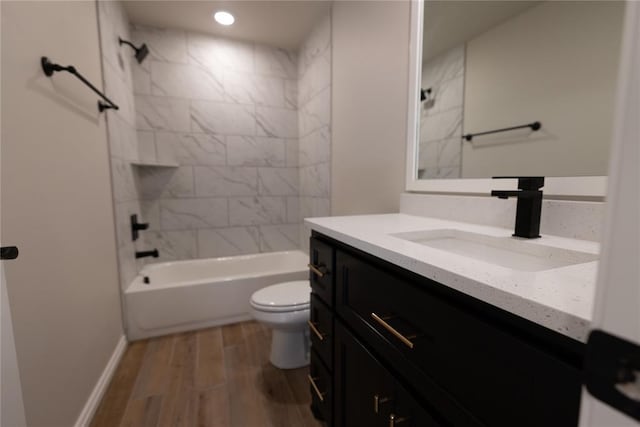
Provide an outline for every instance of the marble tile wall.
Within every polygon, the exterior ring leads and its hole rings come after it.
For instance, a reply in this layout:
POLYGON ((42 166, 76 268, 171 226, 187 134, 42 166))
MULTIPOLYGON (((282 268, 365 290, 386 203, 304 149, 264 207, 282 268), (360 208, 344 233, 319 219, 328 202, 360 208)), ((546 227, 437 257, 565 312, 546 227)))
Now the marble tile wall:
POLYGON ((135 102, 133 94, 133 78, 132 71, 138 66, 133 57, 133 51, 126 47, 119 46, 118 37, 130 39, 129 24, 126 14, 120 2, 114 1, 98 1, 98 11, 104 85, 106 93, 121 108, 117 111, 109 110, 105 113, 109 142, 112 184, 116 226, 117 247, 121 287, 126 289, 146 260, 135 260, 135 251, 144 249, 144 243, 139 240, 135 245, 131 238, 130 223, 130 214, 141 214, 140 196, 137 174, 131 163, 139 160, 141 153, 137 140, 135 102))
POLYGON ((419 178, 459 178, 461 174, 462 150, 461 144, 464 94, 464 65, 465 49, 463 45, 447 51, 431 59, 423 65, 422 76, 422 89, 432 88, 431 101, 423 101, 420 105, 419 178))
MULTIPOLYGON (((319 129, 317 121, 326 122, 327 113, 313 104, 328 85, 314 77, 304 74, 309 83, 302 106, 308 109, 308 115, 299 114, 299 58, 296 53, 260 45, 189 32, 132 26, 131 34, 135 44, 146 43, 151 52, 142 65, 133 67, 133 91, 135 95, 135 121, 140 154, 146 161, 179 164, 177 168, 141 167, 137 178, 143 215, 151 222, 151 230, 145 233, 147 247, 158 247, 162 260, 202 258, 294 249, 299 248, 301 177, 299 173, 299 130, 304 119, 307 140, 318 138, 312 133, 319 129)), ((307 184, 304 188, 314 188, 314 196, 326 196, 327 190, 315 183, 307 184)), ((311 64, 317 57, 310 55, 301 59, 311 64)), ((304 165, 321 169, 317 161, 304 165)))
MULTIPOLYGON (((298 76, 299 80, 297 100, 298 106, 298 123, 299 145, 298 149, 299 169, 299 218, 325 216, 331 215, 330 203, 331 137, 331 23, 329 13, 314 28, 300 49, 298 63, 298 76)), ((308 231, 301 227, 301 247, 306 249, 308 245, 308 231)))

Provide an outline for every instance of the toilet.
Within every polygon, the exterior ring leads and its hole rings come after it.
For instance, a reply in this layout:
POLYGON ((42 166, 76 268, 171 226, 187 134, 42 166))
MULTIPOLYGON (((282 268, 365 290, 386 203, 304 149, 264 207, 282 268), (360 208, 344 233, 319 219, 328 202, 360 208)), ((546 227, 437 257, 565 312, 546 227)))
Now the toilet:
POLYGON ((255 320, 264 324, 272 329, 272 337, 270 357, 270 362, 279 369, 289 369, 298 368, 309 364, 309 335, 307 323, 310 316, 310 284, 308 280, 302 280, 275 284, 256 291, 250 299, 251 313, 255 320))

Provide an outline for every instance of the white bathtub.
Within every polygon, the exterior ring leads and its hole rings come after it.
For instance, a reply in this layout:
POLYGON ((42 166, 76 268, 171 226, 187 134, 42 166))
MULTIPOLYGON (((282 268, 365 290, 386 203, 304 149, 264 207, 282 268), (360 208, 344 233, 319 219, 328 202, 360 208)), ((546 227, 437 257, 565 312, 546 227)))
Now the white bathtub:
POLYGON ((159 263, 145 266, 125 292, 125 308, 127 320, 127 336, 132 340, 232 323, 251 319, 249 301, 253 292, 264 287, 277 283, 308 278, 308 255, 301 251, 286 251, 260 254, 207 259, 159 263), (145 276, 149 278, 149 284, 144 283, 145 276))

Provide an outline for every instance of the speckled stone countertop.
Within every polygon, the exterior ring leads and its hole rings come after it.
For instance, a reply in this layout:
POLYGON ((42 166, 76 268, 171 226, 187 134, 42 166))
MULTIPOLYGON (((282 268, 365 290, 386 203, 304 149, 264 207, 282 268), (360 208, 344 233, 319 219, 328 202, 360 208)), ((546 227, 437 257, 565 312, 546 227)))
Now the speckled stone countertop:
MULTIPOLYGON (((389 234, 428 230, 453 229, 499 237, 510 237, 514 230, 401 214, 386 214, 305 219, 306 225, 316 231, 418 274, 582 342, 586 342, 591 318, 598 262, 594 261, 540 271, 519 271, 430 247, 396 237, 389 234)), ((599 254, 599 244, 595 242, 551 236, 544 236, 538 239, 526 240, 527 244, 548 246, 595 254, 599 254)))

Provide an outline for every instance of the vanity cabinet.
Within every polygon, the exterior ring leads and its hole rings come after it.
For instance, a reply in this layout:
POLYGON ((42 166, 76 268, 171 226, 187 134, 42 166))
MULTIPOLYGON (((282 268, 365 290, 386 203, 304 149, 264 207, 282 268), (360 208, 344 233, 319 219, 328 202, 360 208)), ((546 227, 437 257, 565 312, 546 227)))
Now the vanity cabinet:
MULTIPOLYGON (((320 234, 314 231, 311 243, 311 260, 320 263, 331 278, 322 284, 334 287, 330 291, 315 284, 312 272, 312 322, 322 326, 324 334, 330 334, 330 338, 312 338, 312 365, 322 366, 332 379, 332 384, 324 384, 326 396, 332 395, 332 414, 323 416, 328 425, 340 427, 385 425, 503 427, 577 426, 581 387, 581 369, 584 345, 579 342, 320 234), (332 358, 325 347, 330 341, 332 347, 332 358), (321 314, 313 320, 316 306, 321 314), (323 295, 331 295, 333 300, 327 301, 323 295), (318 257, 314 259, 314 249, 318 249, 318 257)), ((317 414, 323 406, 314 400, 314 410, 317 414)))
POLYGON ((318 356, 329 370, 333 369, 333 329, 334 325, 333 320, 334 316, 332 310, 316 295, 312 294, 310 304, 310 334, 312 347, 318 356))
POLYGON ((322 239, 311 237, 310 242, 310 261, 309 265, 311 290, 309 323, 311 342, 311 350, 309 380, 312 399, 311 409, 316 418, 324 421, 329 427, 333 426, 333 404, 334 400, 333 393, 334 388, 333 375, 334 340, 334 313, 333 309, 335 280, 334 270, 335 264, 335 251, 332 245, 322 239))
POLYGON ((416 401, 410 392, 394 379, 394 375, 385 368, 368 349, 343 326, 339 322, 335 329, 335 359, 336 367, 334 379, 335 401, 335 425, 342 427, 381 427, 394 426, 439 427, 444 425, 436 421, 423 404, 416 401))

